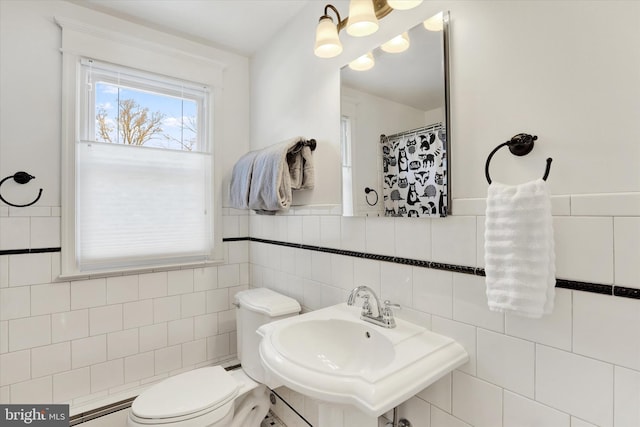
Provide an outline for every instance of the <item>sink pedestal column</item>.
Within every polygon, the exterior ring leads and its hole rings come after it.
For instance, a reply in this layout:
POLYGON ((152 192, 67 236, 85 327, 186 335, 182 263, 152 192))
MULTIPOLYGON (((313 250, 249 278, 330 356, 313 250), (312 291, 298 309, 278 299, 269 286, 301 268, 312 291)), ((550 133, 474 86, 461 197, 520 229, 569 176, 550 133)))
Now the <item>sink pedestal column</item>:
POLYGON ((362 427, 378 427, 378 419, 379 418, 367 415, 352 406, 341 405, 330 403, 319 402, 319 427, 351 427, 355 426, 362 427))

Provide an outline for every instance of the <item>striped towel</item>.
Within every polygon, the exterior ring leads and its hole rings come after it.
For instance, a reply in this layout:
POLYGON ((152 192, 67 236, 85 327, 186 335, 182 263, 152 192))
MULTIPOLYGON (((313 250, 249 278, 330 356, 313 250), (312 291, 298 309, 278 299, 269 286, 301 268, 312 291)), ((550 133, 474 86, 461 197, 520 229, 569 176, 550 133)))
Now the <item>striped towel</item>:
POLYGON ((524 184, 513 186, 493 182, 488 188, 485 229, 485 255, 486 291, 490 310, 511 313, 533 318, 538 318, 553 311, 555 291, 555 256, 550 198, 546 181, 539 179, 524 184))

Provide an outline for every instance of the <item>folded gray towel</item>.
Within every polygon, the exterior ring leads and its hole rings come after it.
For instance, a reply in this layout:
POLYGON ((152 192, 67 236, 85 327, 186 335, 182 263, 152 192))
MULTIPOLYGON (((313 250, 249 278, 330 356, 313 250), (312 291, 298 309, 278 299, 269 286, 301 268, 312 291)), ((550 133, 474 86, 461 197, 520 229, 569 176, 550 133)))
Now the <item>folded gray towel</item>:
POLYGON ((253 163, 253 172, 251 178, 251 187, 249 193, 249 208, 256 210, 276 211, 290 208, 292 198, 292 185, 291 168, 293 167, 296 180, 300 179, 296 171, 299 164, 302 171, 302 159, 298 160, 301 143, 306 142, 304 137, 296 137, 258 151, 253 163), (291 156, 291 161, 287 160, 291 156))
POLYGON ((230 189, 230 201, 231 207, 238 209, 249 209, 249 195, 251 184, 251 179, 253 171, 254 160, 258 152, 256 151, 252 151, 242 156, 234 166, 231 178, 230 189))
POLYGON ((312 152, 315 147, 315 140, 311 140, 312 148, 304 137, 297 137, 263 149, 252 151, 242 156, 234 166, 230 186, 230 199, 231 207, 242 209, 252 209, 260 213, 273 212, 289 208, 292 200, 292 190, 305 189, 312 189, 314 185, 314 172, 312 152))

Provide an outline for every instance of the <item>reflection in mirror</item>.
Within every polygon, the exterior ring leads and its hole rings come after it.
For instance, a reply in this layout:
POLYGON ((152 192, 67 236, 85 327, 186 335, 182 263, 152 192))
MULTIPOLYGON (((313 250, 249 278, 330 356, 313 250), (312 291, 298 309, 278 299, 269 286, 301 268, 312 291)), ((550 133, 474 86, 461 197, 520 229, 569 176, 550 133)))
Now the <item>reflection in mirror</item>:
POLYGON ((438 14, 381 46, 365 56, 373 60, 373 66, 364 71, 355 70, 368 58, 359 58, 341 70, 341 119, 343 216, 441 217, 451 212, 450 166, 449 155, 450 151, 448 89, 448 12, 438 14))

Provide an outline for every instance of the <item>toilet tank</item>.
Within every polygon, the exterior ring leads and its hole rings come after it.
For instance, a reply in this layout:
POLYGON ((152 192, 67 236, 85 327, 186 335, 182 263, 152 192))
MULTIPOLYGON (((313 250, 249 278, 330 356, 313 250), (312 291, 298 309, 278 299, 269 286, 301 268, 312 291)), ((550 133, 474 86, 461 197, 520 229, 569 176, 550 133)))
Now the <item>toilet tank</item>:
POLYGON ((301 311, 300 304, 294 299, 266 288, 256 288, 236 293, 236 299, 237 347, 238 357, 245 372, 256 381, 262 383, 264 379, 264 373, 259 354, 259 346, 261 337, 256 332, 259 327, 267 323, 296 315, 301 311))

